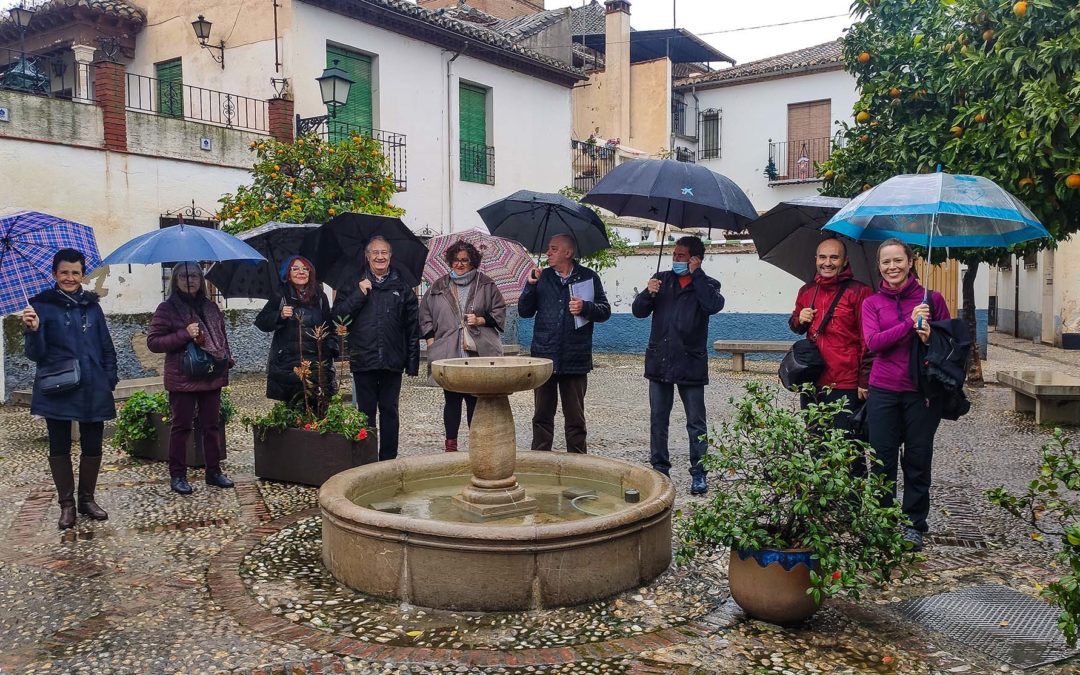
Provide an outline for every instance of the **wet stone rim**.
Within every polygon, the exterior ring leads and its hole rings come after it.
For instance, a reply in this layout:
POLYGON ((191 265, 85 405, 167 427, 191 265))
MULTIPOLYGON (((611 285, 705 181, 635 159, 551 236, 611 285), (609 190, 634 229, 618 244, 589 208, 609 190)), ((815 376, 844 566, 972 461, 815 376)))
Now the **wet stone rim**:
POLYGON ((240 573, 244 559, 269 537, 302 520, 321 515, 317 507, 287 515, 252 529, 232 541, 211 559, 207 573, 207 585, 212 599, 246 628, 270 638, 339 655, 374 661, 391 661, 395 663, 438 663, 448 665, 474 666, 515 665, 554 665, 638 655, 642 653, 702 639, 718 632, 724 626, 708 614, 677 626, 605 641, 563 646, 508 650, 490 649, 454 649, 394 646, 330 633, 296 623, 267 609, 252 596, 240 573))

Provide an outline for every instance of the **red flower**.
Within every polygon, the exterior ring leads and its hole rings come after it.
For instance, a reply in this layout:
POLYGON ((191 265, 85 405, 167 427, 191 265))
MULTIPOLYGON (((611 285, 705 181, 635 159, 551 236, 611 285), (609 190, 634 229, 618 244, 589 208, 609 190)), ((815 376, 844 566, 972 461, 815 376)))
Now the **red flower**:
POLYGON ((838 570, 833 572, 832 577, 833 580, 839 580, 841 577, 841 572, 838 570))
POLYGON ((367 429, 361 429, 358 433, 356 438, 358 439, 356 440, 364 440, 368 437, 368 433, 367 429))
POLYGON ((312 429, 312 425, 311 423, 307 423, 304 425, 304 429, 306 430, 310 430, 312 429))

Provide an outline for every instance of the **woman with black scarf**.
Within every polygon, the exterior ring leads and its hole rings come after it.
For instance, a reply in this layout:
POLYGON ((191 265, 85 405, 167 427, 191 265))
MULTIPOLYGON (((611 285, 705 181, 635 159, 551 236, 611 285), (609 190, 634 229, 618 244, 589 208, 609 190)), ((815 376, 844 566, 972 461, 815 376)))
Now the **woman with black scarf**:
POLYGON ((228 384, 228 371, 233 365, 222 312, 206 295, 202 268, 197 262, 182 262, 173 267, 169 298, 159 305, 152 318, 147 338, 148 349, 153 352, 166 354, 164 384, 168 392, 172 418, 170 434, 169 465, 171 489, 180 494, 191 494, 193 489, 187 480, 186 447, 198 410, 198 426, 201 430, 206 463, 205 483, 221 488, 232 488, 234 483, 220 470, 221 448, 219 444, 221 389, 228 384), (207 376, 200 378, 184 373, 183 361, 190 342, 208 354, 218 366, 207 376))

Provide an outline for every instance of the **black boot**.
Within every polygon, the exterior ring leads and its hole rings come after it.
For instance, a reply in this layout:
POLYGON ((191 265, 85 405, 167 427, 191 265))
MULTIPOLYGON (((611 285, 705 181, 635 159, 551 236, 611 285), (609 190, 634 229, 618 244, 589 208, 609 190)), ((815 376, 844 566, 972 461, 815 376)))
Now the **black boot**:
POLYGON ((84 453, 80 458, 78 482, 78 512, 99 521, 108 520, 108 514, 95 501, 95 492, 102 459, 100 455, 87 457, 84 453))
POLYGON ((70 455, 60 455, 56 456, 49 456, 49 464, 54 484, 57 490, 61 513, 58 522, 58 529, 63 530, 73 527, 76 521, 76 510, 74 494, 75 490, 73 470, 70 455))

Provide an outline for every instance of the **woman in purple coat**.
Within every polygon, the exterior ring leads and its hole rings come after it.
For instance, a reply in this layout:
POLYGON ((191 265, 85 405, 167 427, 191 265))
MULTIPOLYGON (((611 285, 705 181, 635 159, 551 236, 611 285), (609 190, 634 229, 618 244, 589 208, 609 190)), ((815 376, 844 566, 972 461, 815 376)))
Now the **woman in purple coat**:
MULTIPOLYGON (((928 398, 912 377, 913 341, 929 342, 931 322, 950 318, 944 298, 936 291, 930 292, 929 303, 924 303, 925 291, 914 273, 914 253, 909 245, 897 239, 888 239, 879 246, 878 259, 882 282, 879 291, 865 300, 862 310, 862 331, 867 347, 874 355, 869 381, 867 420, 871 445, 883 465, 877 469, 895 484, 901 444, 904 448, 902 463, 904 478, 903 513, 912 521, 903 534, 916 550, 921 550, 929 511, 933 442, 941 417, 941 400, 928 398)), ((894 496, 891 492, 886 499, 888 504, 893 503, 894 496)))
POLYGON ((166 354, 164 384, 168 392, 172 418, 170 431, 169 460, 170 482, 172 490, 180 494, 191 494, 194 490, 187 480, 185 456, 187 442, 192 431, 197 408, 206 463, 205 483, 221 488, 231 488, 235 484, 221 471, 219 442, 221 389, 228 384, 228 370, 233 364, 222 313, 215 303, 206 296, 203 272, 198 262, 185 262, 174 265, 168 299, 159 305, 152 318, 147 340, 149 351, 166 354), (196 379, 184 373, 182 362, 188 344, 192 342, 225 366, 203 379, 196 379))

